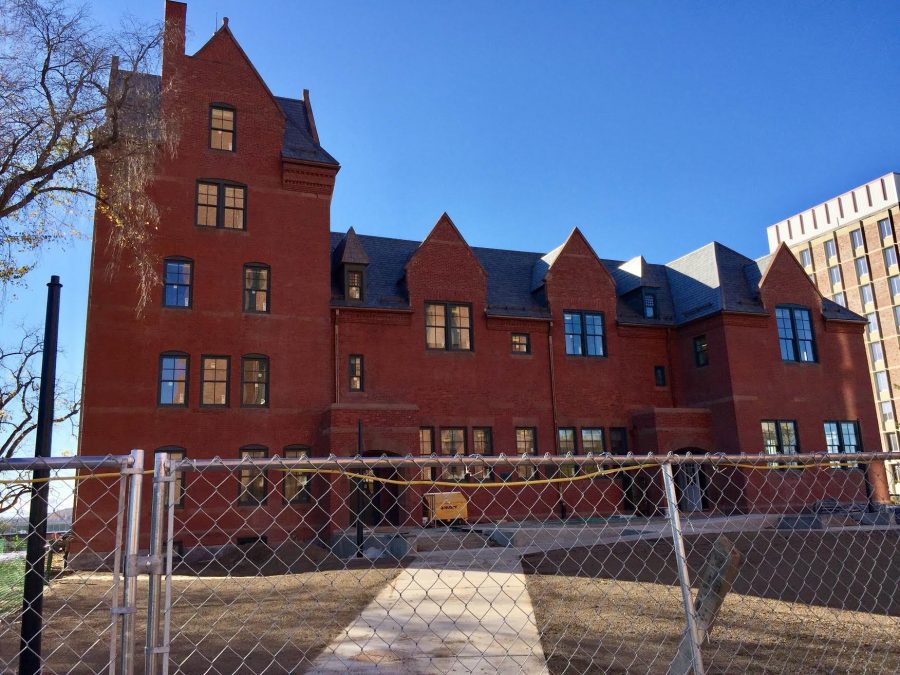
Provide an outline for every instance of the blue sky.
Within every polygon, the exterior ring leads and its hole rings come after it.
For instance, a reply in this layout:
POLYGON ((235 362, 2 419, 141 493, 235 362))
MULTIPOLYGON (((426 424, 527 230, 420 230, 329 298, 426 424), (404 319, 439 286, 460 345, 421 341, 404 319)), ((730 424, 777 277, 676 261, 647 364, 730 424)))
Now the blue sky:
MULTIPOLYGON (((766 253, 765 226, 900 166, 900 2, 378 2, 195 1, 188 3, 188 51, 193 52, 211 35, 223 16, 275 95, 300 97, 303 88, 310 89, 322 144, 342 163, 332 209, 333 228, 420 239, 446 210, 471 244, 542 251, 556 247, 574 225, 580 227, 602 257, 625 258, 638 254, 663 263, 715 239, 752 257, 766 253)), ((28 288, 7 296, 0 325, 6 335, 19 323, 40 324, 49 274, 63 276, 62 376, 80 377, 90 250, 86 239, 61 250, 46 250, 28 288)), ((163 1, 94 0, 91 11, 104 23, 115 24, 123 11, 148 20, 161 19, 163 1)), ((66 434, 57 434, 57 448, 73 444, 66 434)))

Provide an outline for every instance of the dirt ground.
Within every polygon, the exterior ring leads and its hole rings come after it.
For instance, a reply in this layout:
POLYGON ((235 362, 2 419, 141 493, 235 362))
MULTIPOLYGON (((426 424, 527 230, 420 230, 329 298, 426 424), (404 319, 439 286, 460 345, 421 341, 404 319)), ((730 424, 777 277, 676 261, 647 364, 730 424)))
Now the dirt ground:
MULTIPOLYGON (((900 538, 897 531, 843 532, 783 532, 771 530, 730 535, 743 557, 741 569, 704 652, 708 673, 900 673, 900 538)), ((328 559, 260 565, 256 552, 245 552, 173 578, 172 642, 171 671, 175 673, 302 673, 399 571, 400 564, 378 569, 367 560, 352 561, 364 568, 323 571, 300 571, 313 564, 331 565, 328 559), (263 576, 207 576, 219 565, 240 573, 283 566, 294 573, 263 576)), ((684 623, 671 540, 657 539, 531 554, 522 559, 548 665, 552 673, 664 673, 677 648, 684 623)), ((77 572, 54 581, 46 595, 44 644, 51 672, 99 672, 107 662, 110 636, 108 629, 111 575, 77 572)), ((0 619, 0 672, 15 672, 19 625, 0 619)), ((690 569, 695 576, 714 543, 710 536, 688 538, 686 545, 690 569)), ((141 583, 136 626, 138 645, 144 641, 146 586, 141 583)), ((138 653, 138 673, 142 672, 143 652, 138 653)))
MULTIPOLYGON (((703 651, 707 673, 753 672, 828 673, 899 673, 900 667, 900 539, 897 532, 793 532, 765 531, 731 536, 743 559, 738 576, 703 651)), ((665 673, 680 639, 684 621, 671 541, 664 539, 526 555, 524 565, 544 650, 552 673, 665 673)), ((713 545, 713 537, 690 538, 686 545, 690 570, 695 576, 713 545)))
MULTIPOLYGON (((399 573, 397 568, 332 571, 261 577, 173 577, 172 654, 170 673, 243 673, 302 672, 320 652, 369 603, 379 590, 399 573)), ((44 652, 49 655, 49 672, 99 672, 108 664, 109 642, 108 625, 111 575, 101 573, 77 573, 55 581, 45 597, 44 652)), ((18 624, 0 621, 0 673, 13 673, 17 671, 18 624)), ((147 592, 144 580, 138 590, 137 635, 140 646, 144 642, 147 592)), ((143 673, 143 649, 139 651, 136 672, 143 673)))

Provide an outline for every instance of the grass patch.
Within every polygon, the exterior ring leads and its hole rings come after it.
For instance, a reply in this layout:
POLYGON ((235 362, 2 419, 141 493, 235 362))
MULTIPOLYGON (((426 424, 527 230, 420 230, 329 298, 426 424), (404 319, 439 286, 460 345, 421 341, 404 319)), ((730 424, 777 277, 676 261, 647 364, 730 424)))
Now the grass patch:
POLYGON ((10 613, 17 611, 21 608, 25 568, 25 560, 23 556, 15 559, 0 562, 0 616, 4 616, 10 613))

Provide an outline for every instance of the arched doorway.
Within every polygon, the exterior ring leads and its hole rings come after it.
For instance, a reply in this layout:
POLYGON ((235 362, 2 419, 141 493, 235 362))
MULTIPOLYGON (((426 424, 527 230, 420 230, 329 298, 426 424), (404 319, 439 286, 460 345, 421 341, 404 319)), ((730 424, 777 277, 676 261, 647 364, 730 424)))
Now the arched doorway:
MULTIPOLYGON (((395 526, 400 525, 400 508, 398 496, 399 490, 397 485, 386 483, 381 479, 397 480, 402 478, 402 474, 396 469, 388 467, 369 470, 358 472, 366 475, 367 479, 353 479, 355 483, 353 490, 355 496, 353 500, 354 520, 358 517, 366 527, 395 526)), ((367 452, 365 457, 398 456, 389 453, 377 452, 367 452)))
MULTIPOLYGON (((709 502, 707 494, 709 480, 703 465, 699 463, 683 463, 673 465, 673 469, 676 497, 680 511, 686 513, 701 512, 709 508, 709 502)), ((682 448, 673 454, 682 455, 690 454, 703 456, 704 450, 697 448, 682 448)))

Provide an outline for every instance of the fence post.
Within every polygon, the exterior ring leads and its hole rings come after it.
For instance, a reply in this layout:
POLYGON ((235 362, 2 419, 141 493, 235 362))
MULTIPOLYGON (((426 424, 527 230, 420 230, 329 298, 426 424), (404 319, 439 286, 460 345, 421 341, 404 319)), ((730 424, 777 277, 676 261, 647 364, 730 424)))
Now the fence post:
POLYGON ((167 496, 170 482, 168 466, 168 453, 160 452, 155 455, 151 511, 149 559, 147 568, 149 572, 147 624, 145 650, 145 675, 155 675, 157 671, 160 625, 161 578, 163 561, 164 521, 168 504, 167 496))
MULTIPOLYGON (((34 675, 42 671, 43 592, 45 581, 45 557, 49 488, 47 480, 50 476, 50 470, 34 468, 29 507, 29 518, 20 635, 19 675, 34 675)), ((48 287, 45 326, 42 349, 41 374, 35 445, 35 457, 50 457, 52 453, 52 434, 54 411, 60 292, 62 286, 57 275, 52 275, 48 287)))
POLYGON ((121 654, 121 675, 132 675, 134 671, 135 651, 135 630, 137 585, 139 569, 138 560, 140 515, 141 511, 141 493, 144 467, 143 450, 135 449, 131 452, 132 462, 130 469, 130 485, 128 510, 126 518, 126 529, 124 559, 125 564, 124 583, 124 598, 122 611, 121 654))
POLYGON ((675 490, 672 463, 667 461, 661 465, 667 504, 668 519, 671 526, 686 623, 686 635, 690 645, 694 675, 704 675, 705 672, 700 649, 700 639, 691 595, 689 575, 675 490))

